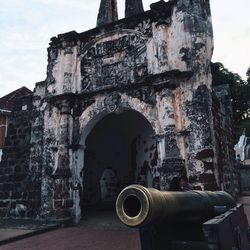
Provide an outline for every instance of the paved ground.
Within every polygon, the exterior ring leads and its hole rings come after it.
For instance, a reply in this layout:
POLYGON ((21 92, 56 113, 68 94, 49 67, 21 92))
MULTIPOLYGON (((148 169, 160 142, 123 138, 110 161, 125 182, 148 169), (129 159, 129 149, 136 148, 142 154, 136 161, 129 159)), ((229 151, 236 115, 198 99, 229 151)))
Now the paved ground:
POLYGON ((18 241, 4 245, 0 247, 1 250, 140 250, 140 245, 138 235, 136 232, 115 231, 107 230, 99 230, 87 229, 76 227, 72 227, 57 230, 31 237, 18 241))
MULTIPOLYGON (((0 246, 0 250, 139 250, 140 248, 139 235, 137 230, 128 228, 120 223, 114 213, 108 212, 93 212, 86 215, 78 226, 75 227, 61 228, 55 230, 30 237, 25 238, 25 234, 42 231, 46 225, 27 221, 22 224, 16 225, 14 220, 11 224, 10 221, 0 221, 0 245, 2 240, 6 236, 7 238, 16 234, 20 234, 23 239, 0 246)), ((244 204, 244 208, 250 225, 250 197, 242 197, 240 201, 244 204)))
POLYGON ((9 242, 12 241, 25 238, 29 236, 30 236, 54 229, 58 227, 56 224, 51 224, 53 223, 46 224, 42 222, 30 220, 23 220, 5 219, 1 219, 0 222, 0 246, 9 242))
MULTIPOLYGON (((75 227, 61 228, 55 230, 30 237, 0 246, 0 250, 73 250, 139 250, 140 248, 139 235, 137 230, 130 229, 120 223, 116 216, 113 212, 94 212, 86 215, 78 226, 75 227)), ((12 233, 19 233, 21 235, 27 231, 37 230, 39 226, 33 225, 26 222, 26 225, 21 226, 17 229, 15 224, 12 228, 5 228, 8 237, 12 231, 12 233)), ((0 230, 0 240, 2 235, 0 230)), ((5 226, 7 227, 7 221, 5 226)))

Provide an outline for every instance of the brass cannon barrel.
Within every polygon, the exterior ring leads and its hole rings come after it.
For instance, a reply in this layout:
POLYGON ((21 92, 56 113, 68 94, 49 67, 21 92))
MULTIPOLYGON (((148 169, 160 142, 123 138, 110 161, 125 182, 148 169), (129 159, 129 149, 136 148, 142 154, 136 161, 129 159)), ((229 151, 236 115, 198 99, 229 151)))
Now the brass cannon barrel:
POLYGON ((236 206, 236 204, 232 196, 225 192, 221 191, 212 192, 210 191, 198 191, 176 192, 162 191, 152 188, 148 188, 138 185, 131 185, 122 190, 117 199, 116 204, 116 211, 119 218, 125 225, 132 227, 138 227, 145 226, 149 224, 156 224, 168 222, 203 222, 221 213, 223 213, 229 209, 236 206))

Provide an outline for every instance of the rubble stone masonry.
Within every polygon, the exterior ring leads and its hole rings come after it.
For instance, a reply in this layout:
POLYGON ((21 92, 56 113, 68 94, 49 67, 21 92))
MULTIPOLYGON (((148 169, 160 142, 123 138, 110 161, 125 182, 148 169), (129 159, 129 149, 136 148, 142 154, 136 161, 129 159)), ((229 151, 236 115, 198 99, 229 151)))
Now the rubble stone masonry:
POLYGON ((210 65, 213 48, 213 35, 209 0, 173 0, 168 2, 160 1, 152 4, 150 10, 110 23, 82 33, 78 33, 74 31, 53 37, 48 50, 47 80, 37 83, 32 98, 27 99, 27 109, 14 112, 13 121, 10 125, 8 140, 0 167, 0 216, 7 216, 14 212, 16 216, 23 216, 54 220, 73 219, 78 223, 88 204, 107 205, 121 188, 130 183, 137 183, 162 189, 168 189, 170 180, 175 176, 187 175, 191 183, 196 189, 211 190, 223 189, 235 195, 239 190, 232 156, 231 127, 231 112, 226 88, 212 91, 210 65), (110 132, 110 139, 106 139, 102 136, 110 132), (102 151, 98 145, 103 145, 102 151))

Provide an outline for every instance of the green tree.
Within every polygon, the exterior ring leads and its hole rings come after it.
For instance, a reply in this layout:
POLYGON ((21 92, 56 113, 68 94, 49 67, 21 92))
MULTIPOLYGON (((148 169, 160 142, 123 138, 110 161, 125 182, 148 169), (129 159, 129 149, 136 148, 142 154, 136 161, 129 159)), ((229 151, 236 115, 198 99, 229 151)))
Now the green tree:
POLYGON ((224 84, 228 84, 230 87, 232 99, 233 110, 234 118, 236 122, 239 122, 250 117, 249 111, 250 107, 250 68, 248 69, 247 74, 247 81, 245 81, 237 74, 231 72, 227 69, 224 67, 222 63, 216 62, 218 63, 212 63, 211 65, 211 69, 213 77, 213 83, 212 81, 213 86, 221 85, 224 84))
POLYGON ((211 64, 211 70, 213 78, 213 82, 212 83, 214 86, 224 84, 228 84, 230 87, 232 100, 233 114, 235 123, 236 131, 236 136, 242 133, 244 127, 247 128, 247 133, 250 137, 250 68, 248 69, 247 73, 247 80, 245 81, 237 74, 233 73, 224 67, 222 63, 217 62, 211 64))

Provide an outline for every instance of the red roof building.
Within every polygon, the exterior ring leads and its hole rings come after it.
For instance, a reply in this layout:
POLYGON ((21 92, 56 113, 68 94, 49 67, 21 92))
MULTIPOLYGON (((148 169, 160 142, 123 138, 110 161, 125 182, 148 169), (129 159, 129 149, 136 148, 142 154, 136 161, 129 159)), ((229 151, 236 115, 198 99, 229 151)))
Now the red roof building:
POLYGON ((24 96, 26 95, 33 94, 31 93, 33 92, 26 87, 24 86, 20 88, 0 98, 0 110, 12 111, 15 99, 18 97, 24 96))
POLYGON ((2 148, 4 147, 6 135, 7 135, 8 117, 13 109, 15 100, 19 97, 27 95, 32 94, 32 91, 27 88, 24 86, 0 98, 0 162, 1 160, 2 148))

